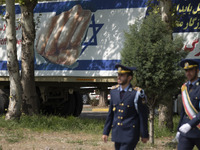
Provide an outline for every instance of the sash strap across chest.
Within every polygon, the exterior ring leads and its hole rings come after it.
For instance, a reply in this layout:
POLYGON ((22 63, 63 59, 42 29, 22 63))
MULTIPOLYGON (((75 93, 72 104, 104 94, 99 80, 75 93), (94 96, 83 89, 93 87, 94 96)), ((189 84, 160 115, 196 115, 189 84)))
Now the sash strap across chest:
MULTIPOLYGON (((182 95, 182 100, 184 108, 184 109, 190 120, 191 120, 196 117, 196 116, 198 112, 194 106, 193 105, 190 99, 187 88, 186 84, 183 84, 181 89, 182 95)), ((200 124, 199 125, 198 123, 197 128, 200 129, 200 124)))

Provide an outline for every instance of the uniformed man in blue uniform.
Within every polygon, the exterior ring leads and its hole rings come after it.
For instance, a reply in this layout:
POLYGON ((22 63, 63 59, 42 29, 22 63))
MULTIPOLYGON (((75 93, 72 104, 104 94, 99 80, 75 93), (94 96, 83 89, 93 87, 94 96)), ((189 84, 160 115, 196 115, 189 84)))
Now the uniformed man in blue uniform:
POLYGON ((133 150, 138 142, 140 137, 142 142, 145 143, 147 142, 149 138, 148 129, 148 108, 146 104, 146 97, 143 90, 137 87, 132 87, 131 83, 130 83, 133 77, 133 71, 137 69, 134 67, 127 67, 120 64, 118 64, 115 66, 118 70, 118 85, 113 87, 111 91, 110 92, 111 97, 109 110, 104 129, 102 138, 104 142, 107 142, 109 134, 112 128, 112 141, 115 142, 115 149, 118 150, 133 150))
POLYGON ((181 114, 180 123, 179 121, 178 131, 176 135, 176 139, 177 139, 179 143, 178 146, 178 150, 192 150, 196 144, 199 150, 200 148, 200 98, 200 79, 198 78, 199 68, 199 63, 196 61, 192 59, 185 59, 181 61, 180 66, 184 68, 186 77, 187 77, 188 82, 183 85, 182 88, 182 98, 183 106, 181 114))

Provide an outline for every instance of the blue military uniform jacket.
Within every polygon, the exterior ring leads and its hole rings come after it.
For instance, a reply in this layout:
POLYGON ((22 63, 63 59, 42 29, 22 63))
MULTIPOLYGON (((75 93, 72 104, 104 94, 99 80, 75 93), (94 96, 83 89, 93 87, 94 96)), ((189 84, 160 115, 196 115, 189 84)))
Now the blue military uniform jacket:
POLYGON ((133 88, 132 88, 131 84, 127 91, 124 95, 122 99, 120 99, 120 93, 119 86, 117 86, 113 89, 112 89, 110 93, 111 97, 110 106, 103 133, 105 135, 109 135, 109 134, 112 128, 112 141, 120 143, 131 143, 136 142, 138 141, 140 136, 144 138, 148 138, 149 137, 148 132, 148 108, 146 105, 146 101, 144 93, 141 93, 139 96, 137 92, 139 90, 139 93, 144 91, 140 89, 133 88))
MULTIPOLYGON (((181 135, 185 136, 189 138, 200 138, 200 128, 199 130, 196 126, 200 123, 200 78, 193 86, 190 91, 189 93, 189 88, 188 90, 189 96, 191 101, 193 105, 199 113, 196 116, 196 117, 191 120, 189 118, 185 112, 184 107, 182 108, 181 117, 178 127, 179 130, 180 126, 186 123, 189 123, 192 128, 190 131, 185 134, 181 132, 181 135)), ((188 89, 189 87, 189 83, 186 83, 187 87, 188 89)))

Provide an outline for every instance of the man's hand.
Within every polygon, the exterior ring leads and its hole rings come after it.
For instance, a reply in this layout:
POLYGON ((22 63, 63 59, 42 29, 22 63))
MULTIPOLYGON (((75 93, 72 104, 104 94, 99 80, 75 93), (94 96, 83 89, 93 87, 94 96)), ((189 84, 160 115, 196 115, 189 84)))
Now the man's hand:
POLYGON ((141 141, 144 143, 148 143, 146 142, 150 139, 148 138, 141 138, 141 141))
POLYGON ((177 132, 175 137, 174 140, 174 141, 179 142, 180 132, 177 132))
POLYGON ((102 138, 102 139, 106 144, 108 140, 108 136, 107 135, 103 135, 102 138))
POLYGON ((185 124, 184 124, 179 128, 179 132, 180 130, 181 132, 186 134, 190 129, 191 131, 191 126, 187 123, 185 124))

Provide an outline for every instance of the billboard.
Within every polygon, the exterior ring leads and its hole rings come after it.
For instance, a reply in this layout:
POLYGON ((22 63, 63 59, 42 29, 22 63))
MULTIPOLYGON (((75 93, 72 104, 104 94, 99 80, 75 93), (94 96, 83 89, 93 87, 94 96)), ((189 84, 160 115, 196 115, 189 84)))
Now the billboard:
MULTIPOLYGON (((35 75, 38 76, 111 76, 116 75, 114 65, 120 62, 120 52, 123 47, 124 35, 124 31, 128 31, 129 25, 134 23, 134 21, 138 18, 142 19, 145 15, 146 11, 146 0, 122 0, 118 1, 116 0, 112 1, 102 0, 67 0, 69 1, 49 2, 38 3, 34 10, 36 25, 35 54, 35 75)), ((5 22, 1 21, 0 24, 0 32, 2 32, 0 39, 1 46, 0 47, 0 75, 7 75, 6 60, 7 58, 6 53, 5 22)), ((20 24, 16 24, 17 38, 18 58, 20 61, 21 37, 21 29, 20 24)), ((20 18, 20 7, 16 4, 16 17, 20 18)))
MULTIPOLYGON (((146 15, 147 6, 146 5, 147 0, 114 0, 110 1, 104 0, 66 0, 68 1, 50 2, 43 2, 37 4, 34 10, 34 14, 36 25, 35 54, 35 75, 40 76, 116 76, 115 64, 120 62, 120 52, 123 48, 124 36, 124 31, 128 31, 130 25, 134 23, 136 19, 143 19, 146 15)), ((183 15, 177 23, 178 27, 174 29, 174 36, 180 35, 184 37, 184 49, 187 49, 191 51, 187 57, 189 58, 200 59, 199 31, 200 29, 199 23, 200 19, 200 2, 191 0, 181 1, 175 0, 177 12, 183 15)), ((6 37, 5 33, 6 25, 4 21, 0 19, 0 76, 8 76, 6 63, 7 58, 6 47, 6 37)), ((16 20, 17 44, 17 50, 19 62, 20 64, 21 56, 21 28, 20 23, 16 20)), ((20 9, 19 5, 16 5, 16 18, 20 20, 20 9)), ((0 13, 5 13, 5 6, 0 6, 0 13)))

